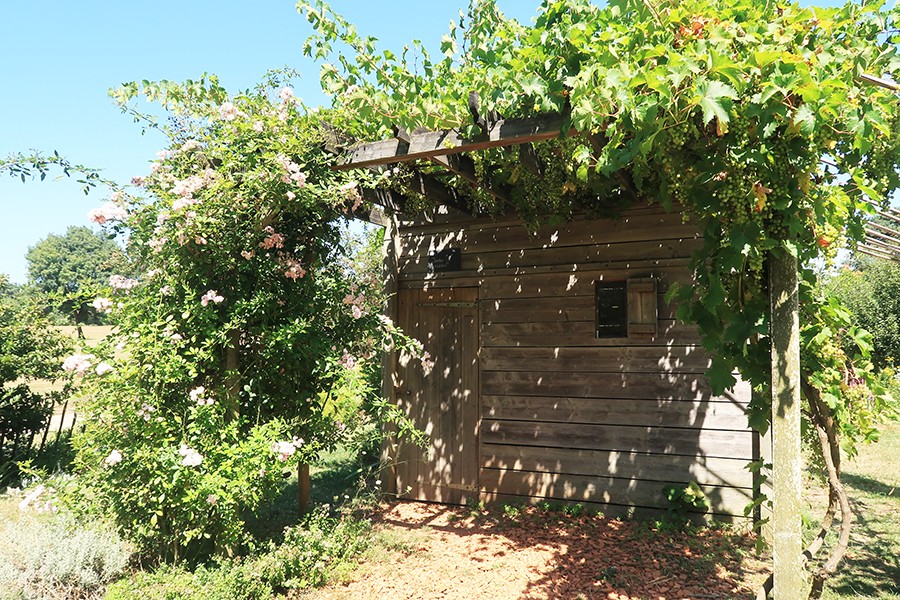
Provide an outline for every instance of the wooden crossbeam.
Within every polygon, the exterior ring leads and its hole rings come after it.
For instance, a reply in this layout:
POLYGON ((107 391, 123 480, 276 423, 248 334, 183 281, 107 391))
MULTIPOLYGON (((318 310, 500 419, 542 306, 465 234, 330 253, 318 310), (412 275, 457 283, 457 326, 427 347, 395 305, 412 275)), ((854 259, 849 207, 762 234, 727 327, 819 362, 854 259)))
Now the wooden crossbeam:
POLYGON ((500 201, 502 205, 507 206, 511 204, 511 199, 508 190, 501 189, 491 186, 485 186, 476 174, 474 161, 466 155, 460 154, 456 155, 436 156, 431 159, 435 163, 439 164, 452 173, 467 181, 475 186, 484 188, 491 196, 500 201))
POLYGON ((861 244, 858 247, 859 252, 877 258, 899 262, 900 262, 900 254, 886 252, 882 250, 861 244))
POLYGON ((885 211, 879 211, 878 215, 894 222, 900 223, 900 212, 893 209, 888 209, 885 211))
POLYGON ((407 134, 409 141, 396 137, 381 141, 362 144, 351 150, 348 159, 342 164, 335 165, 334 170, 346 170, 450 155, 498 147, 549 140, 560 136, 566 121, 562 114, 548 114, 535 117, 501 120, 491 124, 486 133, 470 139, 465 137, 457 130, 432 131, 407 134))
MULTIPOLYGON (((465 201, 456 191, 432 176, 414 171, 409 181, 402 185, 414 193, 423 195, 439 204, 451 207, 467 214, 472 214, 465 201)), ((380 205, 396 212, 405 212, 410 204, 409 198, 405 195, 389 189, 367 189, 362 190, 364 200, 380 205)))
POLYGON ((865 225, 867 229, 871 228, 885 235, 891 236, 900 239, 900 231, 872 222, 869 222, 865 225))
POLYGON ((403 212, 410 201, 403 195, 388 189, 376 189, 360 188, 364 200, 368 202, 382 206, 395 212, 403 212))
POLYGON ((896 82, 892 81, 866 73, 862 73, 857 77, 862 81, 882 87, 894 91, 900 90, 900 86, 896 82))
POLYGON ((900 245, 888 243, 883 242, 883 241, 871 238, 866 238, 865 244, 870 247, 885 252, 896 254, 900 254, 900 245))
POLYGON ((891 243, 895 244, 900 245, 900 236, 893 232, 889 235, 867 228, 866 228, 865 232, 867 238, 873 240, 878 240, 887 243, 891 243))

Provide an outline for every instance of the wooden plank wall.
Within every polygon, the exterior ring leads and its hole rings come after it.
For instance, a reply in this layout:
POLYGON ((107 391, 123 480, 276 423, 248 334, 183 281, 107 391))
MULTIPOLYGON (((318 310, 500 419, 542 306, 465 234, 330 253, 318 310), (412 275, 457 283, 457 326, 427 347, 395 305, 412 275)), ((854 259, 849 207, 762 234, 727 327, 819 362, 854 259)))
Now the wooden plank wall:
POLYGON ((607 513, 649 513, 667 506, 660 490, 668 483, 699 482, 711 500, 714 514, 741 517, 752 495, 753 478, 744 468, 757 451, 744 414, 750 392, 744 383, 724 396, 713 396, 702 374, 709 364, 694 327, 675 322, 675 309, 663 297, 673 282, 690 284, 689 257, 701 245, 696 226, 656 207, 632 209, 617 220, 575 220, 563 225, 545 227, 533 236, 519 222, 435 216, 427 222, 401 224, 401 251, 398 258, 401 289, 426 289, 478 285, 480 301, 480 487, 483 499, 556 500, 598 503, 607 513), (594 287, 597 280, 619 281, 634 277, 654 277, 658 282, 658 329, 656 335, 634 335, 627 339, 596 339, 594 316, 594 287), (428 253, 457 246, 463 255, 460 272, 428 274, 428 253))

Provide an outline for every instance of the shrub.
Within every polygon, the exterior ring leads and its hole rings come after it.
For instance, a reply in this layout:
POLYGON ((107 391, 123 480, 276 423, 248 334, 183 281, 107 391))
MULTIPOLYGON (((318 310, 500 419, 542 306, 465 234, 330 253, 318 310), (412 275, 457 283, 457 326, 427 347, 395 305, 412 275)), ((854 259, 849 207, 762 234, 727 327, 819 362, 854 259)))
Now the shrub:
POLYGON ((45 427, 50 416, 52 405, 43 395, 33 393, 26 384, 21 384, 14 387, 6 388, 0 387, 0 462, 5 458, 16 458, 17 451, 28 445, 29 441, 45 427))
POLYGON ((110 586, 106 600, 255 600, 269 599, 279 592, 324 585, 355 556, 367 548, 371 540, 371 524, 366 520, 355 518, 349 515, 337 516, 329 514, 328 507, 320 507, 306 518, 303 524, 286 529, 283 543, 270 545, 267 551, 256 557, 243 560, 226 560, 211 566, 199 566, 192 572, 181 566, 163 565, 151 572, 139 572, 110 586))
POLYGON ((74 524, 70 519, 59 517, 44 519, 25 515, 14 521, 0 518, 0 599, 100 598, 108 584, 123 573, 132 555, 132 547, 121 540, 108 524, 95 524, 87 527, 74 524))
POLYGON ((688 513, 693 512, 705 513, 710 507, 709 500, 698 484, 692 481, 685 485, 670 484, 665 486, 662 491, 669 504, 668 512, 671 519, 676 523, 688 523, 688 513))
POLYGON ((354 518, 348 515, 334 516, 328 514, 328 506, 318 508, 305 519, 303 524, 286 530, 283 544, 271 546, 269 551, 256 561, 254 567, 273 588, 295 589, 319 586, 327 582, 331 574, 350 559, 366 549, 371 539, 371 524, 368 520, 354 518))
POLYGON ((117 523, 139 546, 142 556, 195 562, 213 554, 233 554, 248 540, 244 525, 244 516, 256 510, 278 492, 285 464, 280 457, 297 449, 291 441, 284 441, 281 455, 271 440, 290 439, 286 425, 280 421, 248 426, 244 421, 224 422, 221 412, 213 411, 211 406, 192 406, 181 415, 168 413, 164 420, 143 420, 139 410, 129 410, 124 401, 118 413, 104 412, 107 428, 88 428, 85 433, 75 438, 79 453, 76 463, 80 470, 80 491, 78 507, 91 513, 102 512, 113 515, 117 523))
POLYGON ((422 346, 402 336, 390 320, 381 317, 380 278, 355 266, 342 234, 344 218, 362 202, 359 186, 375 174, 333 172, 332 158, 320 151, 329 134, 316 113, 307 114, 288 87, 277 89, 291 74, 273 74, 264 86, 229 99, 214 78, 181 86, 167 82, 126 85, 117 95, 123 103, 141 90, 181 117, 166 131, 170 143, 134 192, 119 191, 92 214, 95 222, 127 235, 129 256, 135 260, 135 278, 112 276, 107 296, 95 300, 118 326, 115 333, 89 355, 74 356, 69 365, 83 380, 85 433, 74 438, 86 505, 114 514, 118 524, 150 559, 206 561, 211 557, 233 556, 247 540, 244 518, 277 495, 281 473, 345 442, 371 448, 381 421, 404 421, 401 411, 379 397, 380 350, 395 343, 424 362, 422 346))
POLYGON ((235 564, 224 564, 219 566, 208 568, 202 565, 191 571, 182 566, 163 565, 153 571, 141 571, 110 586, 104 600, 266 600, 273 597, 273 590, 252 573, 245 565, 235 564))

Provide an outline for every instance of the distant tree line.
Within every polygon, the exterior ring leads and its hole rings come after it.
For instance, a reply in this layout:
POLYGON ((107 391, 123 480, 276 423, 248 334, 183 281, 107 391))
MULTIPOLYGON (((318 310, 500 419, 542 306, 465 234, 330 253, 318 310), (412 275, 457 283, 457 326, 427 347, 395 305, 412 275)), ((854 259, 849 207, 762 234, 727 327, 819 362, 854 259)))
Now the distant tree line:
POLYGON ((127 275, 130 271, 127 257, 119 245, 103 232, 95 231, 85 226, 70 226, 63 235, 51 234, 30 248, 26 255, 28 266, 28 279, 26 284, 17 288, 8 284, 9 293, 17 293, 25 300, 40 307, 43 312, 54 324, 75 326, 104 324, 104 314, 93 306, 94 301, 109 285, 109 278, 113 275, 127 275))

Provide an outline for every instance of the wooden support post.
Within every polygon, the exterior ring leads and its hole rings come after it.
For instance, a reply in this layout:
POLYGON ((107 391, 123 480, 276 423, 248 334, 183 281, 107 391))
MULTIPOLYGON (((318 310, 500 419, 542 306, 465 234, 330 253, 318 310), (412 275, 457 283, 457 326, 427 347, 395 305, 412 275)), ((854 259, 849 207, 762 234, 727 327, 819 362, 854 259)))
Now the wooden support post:
POLYGON ((774 490, 772 528, 773 533, 774 595, 775 600, 793 600, 806 596, 807 583, 802 559, 801 508, 802 485, 801 465, 799 319, 798 267, 796 258, 785 252, 769 254, 769 266, 772 398, 773 490, 774 490))
MULTIPOLYGON (((398 269, 398 260, 400 249, 399 223, 396 215, 390 215, 384 232, 383 261, 383 288, 387 296, 384 315, 396 322, 397 317, 398 269)), ((386 423, 381 453, 381 464, 383 471, 381 476, 383 492, 396 495, 397 489, 396 471, 397 449, 397 441, 395 428, 386 423)), ((396 406, 396 398, 394 380, 394 370, 396 362, 395 351, 389 350, 382 355, 382 395, 392 406, 396 406)))
POLYGON ((301 516, 306 514, 309 508, 310 492, 310 480, 309 465, 301 462, 298 466, 298 509, 301 516))

